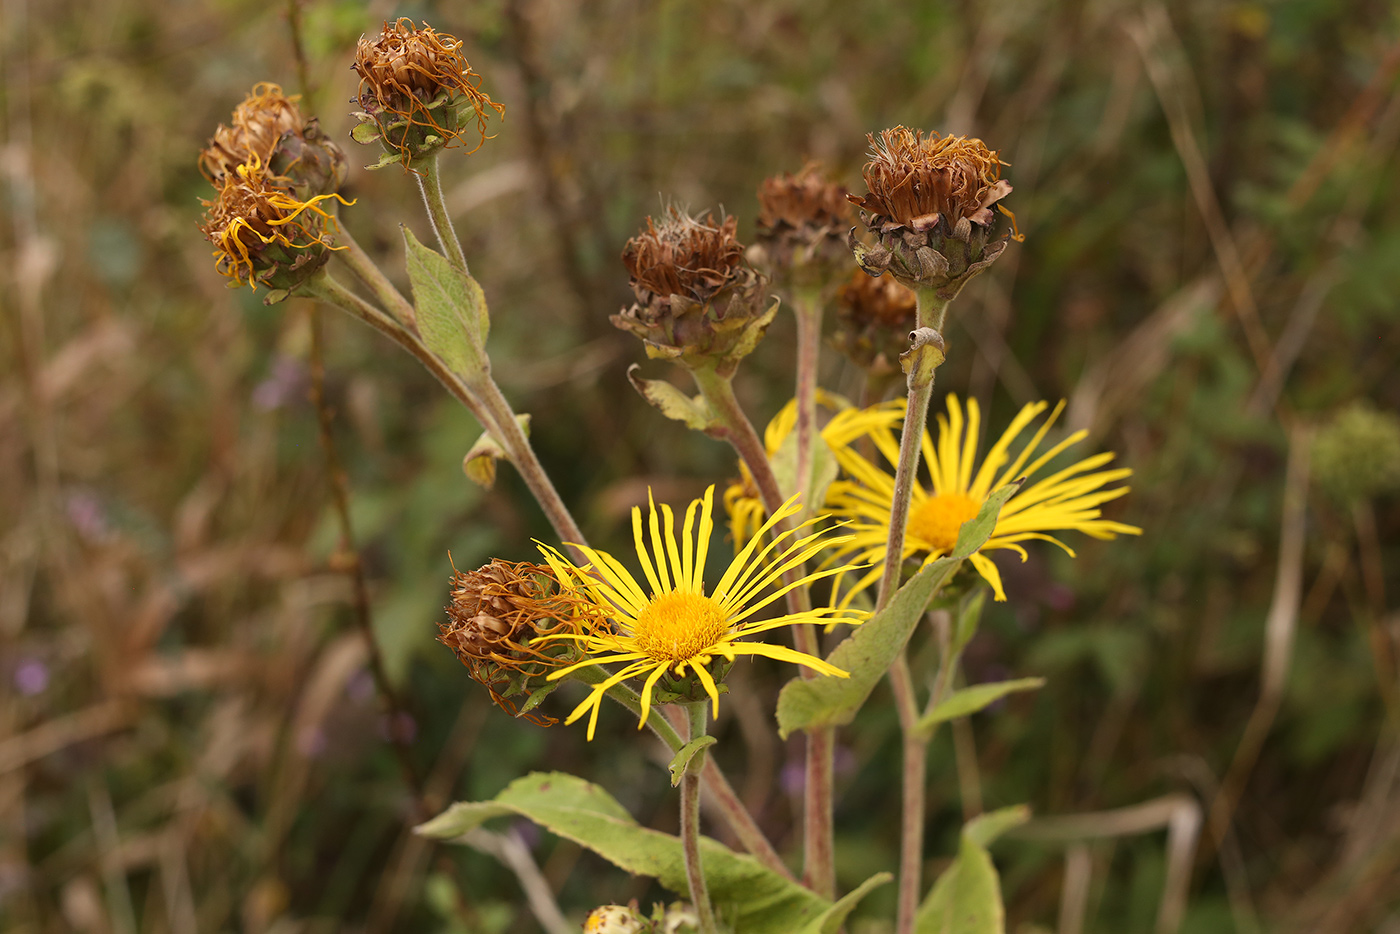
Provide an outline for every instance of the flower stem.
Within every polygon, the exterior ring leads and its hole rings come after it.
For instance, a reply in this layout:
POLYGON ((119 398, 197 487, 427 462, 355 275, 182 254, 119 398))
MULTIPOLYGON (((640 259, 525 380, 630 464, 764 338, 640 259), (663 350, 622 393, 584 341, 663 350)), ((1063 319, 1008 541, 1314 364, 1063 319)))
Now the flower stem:
POLYGON ((444 254, 449 261, 465 272, 469 272, 464 252, 456 235, 446 203, 441 184, 437 152, 418 160, 414 165, 420 188, 430 221, 444 254))
POLYGON ((466 406, 487 431, 498 437, 500 433, 495 421, 463 381, 423 345, 416 334, 364 299, 356 295, 327 274, 311 278, 299 288, 297 294, 304 294, 338 307, 387 336, 420 361, 451 394, 466 406))
POLYGON ((803 495, 803 503, 809 513, 817 506, 812 502, 811 475, 814 446, 817 442, 816 419, 816 391, 823 310, 820 289, 803 289, 794 294, 794 307, 797 324, 796 399, 796 447, 795 470, 797 488, 803 495))
POLYGON ((342 251, 338 250, 336 254, 350 268, 352 272, 376 297, 384 308, 405 327, 412 331, 417 329, 415 308, 398 290, 379 267, 372 260, 342 223, 337 239, 338 244, 347 247, 342 251))
MULTIPOLYGON (((807 731, 804 772, 804 884, 824 897, 834 898, 835 891, 833 814, 834 806, 833 768, 834 752, 834 730, 829 727, 817 727, 807 731)), ((771 515, 781 507, 783 498, 765 448, 734 394, 730 379, 711 369, 694 369, 692 373, 702 393, 722 426, 720 435, 732 445, 748 467, 758 489, 766 511, 771 515)), ((794 648, 806 654, 820 656, 820 646, 814 627, 793 625, 794 648)), ((789 613, 800 613, 811 609, 810 594, 805 586, 789 591, 787 600, 789 613)), ((783 576, 785 580, 795 579, 804 572, 796 567, 783 576)), ((803 677, 816 677, 815 672, 802 668, 803 677)), ((775 530, 780 534, 790 526, 786 521, 775 530)))
MULTIPOLYGON (((471 388, 493 418, 498 430, 494 433, 549 520, 561 541, 570 546, 587 544, 584 535, 540 462, 509 403, 488 371, 472 383, 471 388)), ((582 553, 574 550, 575 560, 586 560, 582 553)))
MULTIPOLYGON (((699 918, 701 934, 719 934, 703 871, 699 837, 700 801, 700 775, 707 757, 704 750, 700 750, 690 760, 681 779, 680 833, 692 902, 699 918)), ((692 741, 705 735, 707 723, 707 702, 686 704, 689 724, 688 739, 692 741)))
MULTIPOLYGON (((918 706, 906 654, 902 650, 889 672, 903 736, 903 776, 900 871, 896 934, 913 934, 922 881, 922 854, 925 807, 926 758, 928 739, 917 732, 918 706)), ((885 608, 898 588, 912 490, 919 463, 920 449, 934 382, 934 368, 909 367, 908 398, 895 481, 883 575, 875 611, 885 608)), ((942 330, 950 299, 937 297, 931 289, 918 291, 917 326, 942 330)))

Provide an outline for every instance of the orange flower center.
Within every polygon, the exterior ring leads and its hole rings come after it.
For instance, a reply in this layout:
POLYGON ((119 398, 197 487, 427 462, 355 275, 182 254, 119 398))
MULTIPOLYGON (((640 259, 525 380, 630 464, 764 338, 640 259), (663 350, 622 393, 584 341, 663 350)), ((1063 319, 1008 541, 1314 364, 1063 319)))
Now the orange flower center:
POLYGON ((655 661, 677 662, 688 661, 712 649, 730 630, 727 615, 718 602, 702 594, 672 592, 655 596, 637 617, 633 626, 636 648, 655 661))
POLYGON ((907 537, 928 548, 931 553, 942 554, 951 552, 956 545, 959 531, 963 523, 976 516, 982 504, 963 493, 945 493, 929 497, 912 509, 907 528, 907 537))

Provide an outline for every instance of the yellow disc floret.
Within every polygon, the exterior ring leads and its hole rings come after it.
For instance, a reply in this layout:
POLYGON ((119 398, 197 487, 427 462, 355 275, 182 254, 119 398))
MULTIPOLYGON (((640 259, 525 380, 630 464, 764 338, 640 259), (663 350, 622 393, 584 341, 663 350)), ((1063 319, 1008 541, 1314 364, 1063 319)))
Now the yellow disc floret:
POLYGON ((954 491, 929 497, 914 506, 910 515, 907 534, 936 554, 951 552, 956 545, 960 529, 963 523, 976 516, 982 504, 966 495, 954 491))
POLYGON ((637 617, 633 625, 633 634, 638 650, 656 661, 680 662, 689 660, 712 649, 727 634, 730 624, 726 613, 714 599, 697 593, 673 592, 656 595, 637 617))

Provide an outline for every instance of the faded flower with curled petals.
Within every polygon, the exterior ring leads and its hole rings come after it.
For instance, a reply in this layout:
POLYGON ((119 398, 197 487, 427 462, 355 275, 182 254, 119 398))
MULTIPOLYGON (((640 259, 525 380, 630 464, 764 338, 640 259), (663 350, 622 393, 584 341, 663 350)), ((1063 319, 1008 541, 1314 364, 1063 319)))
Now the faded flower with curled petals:
POLYGON ((502 117, 505 109, 480 90, 481 79, 461 53, 463 42, 450 34, 438 32, 426 23, 418 28, 411 19, 401 18, 393 23, 385 22, 377 38, 360 37, 352 66, 361 79, 356 100, 362 110, 356 114, 360 122, 350 135, 359 143, 380 142, 386 154, 372 169, 396 162, 410 168, 413 161, 448 147, 468 145, 463 139, 471 132, 476 138, 472 153, 485 141, 489 112, 502 117))
POLYGON ((659 223, 648 217, 646 229, 626 243, 622 257, 637 302, 611 319, 614 325, 643 339, 649 357, 672 360, 691 368, 710 366, 729 374, 756 345, 776 313, 776 304, 764 309, 766 280, 745 263, 745 247, 736 239, 737 220, 727 215, 717 226, 711 213, 698 219, 672 206, 659 223))
POLYGON ((851 236, 849 242, 861 267, 875 278, 887 271, 907 287, 938 290, 941 297, 951 299, 973 277, 989 266, 1005 248, 1007 238, 990 239, 998 213, 1011 219, 1011 239, 1021 240, 1013 215, 998 203, 1012 192, 1012 186, 999 176, 1003 161, 979 139, 940 135, 898 126, 868 136, 872 151, 863 171, 867 194, 848 198, 861 208, 861 221, 878 242, 870 247, 851 236))

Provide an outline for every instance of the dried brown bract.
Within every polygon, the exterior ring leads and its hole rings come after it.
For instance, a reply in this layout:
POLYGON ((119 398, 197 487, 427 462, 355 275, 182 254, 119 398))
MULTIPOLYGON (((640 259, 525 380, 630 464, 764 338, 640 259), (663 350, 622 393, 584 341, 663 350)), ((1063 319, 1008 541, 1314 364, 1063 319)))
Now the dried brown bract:
POLYGON ((360 37, 353 66, 361 81, 356 101, 363 110, 357 114, 361 121, 351 136, 360 143, 381 142, 387 154, 373 169, 396 161, 408 167, 413 160, 449 146, 466 145, 464 137, 474 124, 477 138, 470 151, 474 152, 485 140, 489 110, 502 117, 505 109, 480 90, 481 79, 461 53, 463 42, 450 34, 437 32, 426 23, 417 28, 411 19, 401 18, 392 24, 385 22, 377 38, 360 37))
POLYGON ((248 97, 234 109, 230 126, 220 125, 199 159, 201 173, 218 188, 242 165, 257 164, 277 184, 304 199, 338 190, 346 175, 346 161, 342 150, 321 132, 317 119, 304 117, 297 105, 297 97, 287 97, 278 85, 262 81, 254 87, 248 97))
POLYGON ((751 253, 757 263, 771 269, 775 276, 801 283, 809 281, 821 283, 849 268, 849 252, 845 241, 853 216, 845 186, 828 178, 820 163, 809 162, 796 174, 788 173, 764 179, 758 190, 760 211, 757 223, 756 247, 751 253))
POLYGON ((835 347, 874 377, 888 376, 899 372, 898 360, 901 353, 908 349, 910 332, 916 325, 916 294, 887 274, 875 279, 857 269, 848 281, 839 288, 837 294, 837 324, 832 340, 835 347))
POLYGON ((1021 240, 1013 216, 997 203, 1012 192, 1012 185, 1000 178, 1001 160, 981 140, 932 134, 899 126, 868 136, 872 154, 863 171, 868 193, 848 198, 862 209, 861 221, 878 239, 878 245, 868 247, 851 236, 850 244, 860 265, 873 277, 888 271, 910 288, 933 288, 950 299, 965 283, 988 266, 1006 248, 1006 237, 989 242, 998 212, 1012 220, 1011 238, 1021 240))
POLYGON ((646 230, 627 242, 622 255, 637 303, 611 318, 616 326, 642 337, 650 357, 674 360, 690 367, 715 366, 730 370, 755 347, 776 311, 776 305, 763 310, 765 279, 745 263, 745 247, 736 239, 737 220, 729 215, 716 227, 712 213, 700 220, 672 207, 659 224, 648 216, 646 230))
POLYGON ((474 679, 486 687, 495 703, 513 716, 524 716, 539 725, 549 726, 558 721, 530 710, 541 697, 530 699, 536 692, 553 690, 543 681, 546 675, 571 661, 576 653, 571 639, 555 639, 535 644, 537 638, 581 633, 585 622, 596 616, 590 606, 559 587, 554 572, 545 565, 494 560, 475 571, 453 573, 450 603, 445 609, 450 621, 440 625, 439 641, 453 649, 474 679), (509 697, 527 694, 526 708, 520 711, 509 697))

